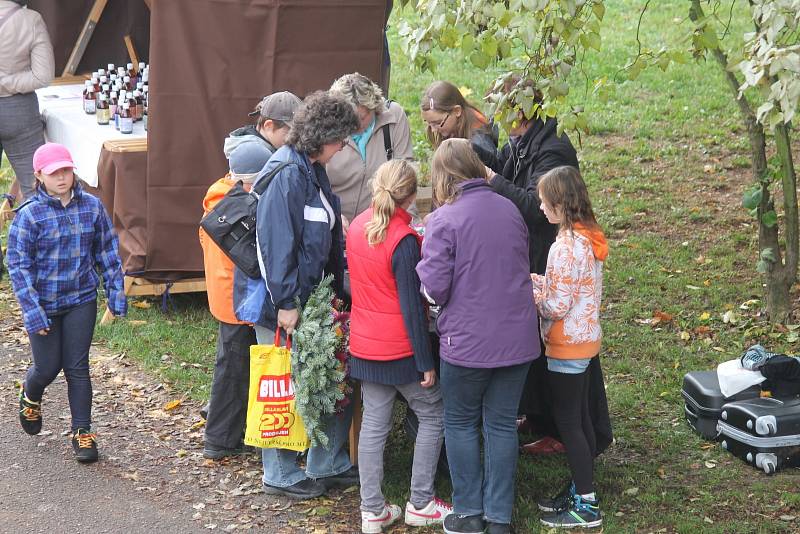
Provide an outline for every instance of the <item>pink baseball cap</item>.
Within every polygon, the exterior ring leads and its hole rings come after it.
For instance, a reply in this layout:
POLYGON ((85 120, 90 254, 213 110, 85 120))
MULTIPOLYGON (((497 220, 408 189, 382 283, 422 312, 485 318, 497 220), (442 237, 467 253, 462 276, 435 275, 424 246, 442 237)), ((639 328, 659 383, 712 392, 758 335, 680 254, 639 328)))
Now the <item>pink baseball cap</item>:
POLYGON ((45 174, 51 174, 60 169, 67 168, 75 168, 72 158, 67 148, 60 144, 56 143, 45 143, 36 150, 33 156, 33 168, 35 172, 42 172, 45 174))

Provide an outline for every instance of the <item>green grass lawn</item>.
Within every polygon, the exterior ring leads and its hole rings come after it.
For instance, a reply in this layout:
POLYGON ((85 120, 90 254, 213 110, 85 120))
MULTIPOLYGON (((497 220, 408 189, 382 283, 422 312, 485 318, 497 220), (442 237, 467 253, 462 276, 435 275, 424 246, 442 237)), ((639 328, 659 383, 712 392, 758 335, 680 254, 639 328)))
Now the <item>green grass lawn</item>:
MULTIPOLYGON (((620 83, 605 105, 584 94, 580 77, 571 98, 589 111, 591 134, 583 137, 578 155, 600 220, 610 238, 611 252, 605 268, 603 364, 617 442, 596 463, 597 488, 604 507, 606 532, 756 533, 800 531, 796 523, 784 519, 800 512, 800 470, 790 470, 769 478, 692 434, 684 422, 680 386, 685 371, 710 368, 737 355, 755 340, 781 352, 798 353, 798 329, 769 326, 762 313, 762 281, 756 272, 756 226, 740 205, 741 193, 750 182, 747 142, 734 104, 716 64, 699 62, 645 73, 636 81, 620 83), (666 320, 653 321, 655 311, 666 320)), ((207 399, 213 366, 216 326, 205 307, 205 296, 173 296, 165 313, 154 299, 148 309, 131 307, 130 318, 99 329, 97 338, 135 358, 194 399, 207 399)), ((399 47, 395 23, 410 13, 394 12, 390 34, 393 66, 391 96, 409 112, 418 159, 430 157, 418 111, 420 93, 433 79, 447 79, 470 91, 472 100, 478 103, 494 74, 494 68, 481 71, 440 51, 437 74, 413 72, 399 47)), ((588 77, 614 76, 635 49, 634 33, 642 1, 609 0, 603 30, 603 50, 586 56, 588 77)), ((542 459, 523 457, 519 462, 515 524, 518 532, 540 532, 535 501, 559 488, 568 475, 563 456, 542 459)), ((685 19, 688 1, 653 2, 642 26, 642 37, 654 47, 675 41, 683 32, 677 23, 685 19)), ((401 505, 407 496, 410 470, 410 446, 398 428, 387 447, 387 496, 401 505)), ((439 489, 445 498, 449 489, 444 482, 439 489)), ((356 512, 356 494, 349 495, 356 512)))

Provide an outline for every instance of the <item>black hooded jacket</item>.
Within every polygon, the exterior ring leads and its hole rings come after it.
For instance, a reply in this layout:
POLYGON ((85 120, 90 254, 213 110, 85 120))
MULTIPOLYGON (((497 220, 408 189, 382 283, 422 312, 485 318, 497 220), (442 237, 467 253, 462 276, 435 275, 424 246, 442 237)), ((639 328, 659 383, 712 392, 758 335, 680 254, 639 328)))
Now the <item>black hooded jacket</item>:
POLYGON ((557 125, 556 120, 551 118, 546 121, 534 121, 524 135, 515 142, 508 142, 499 152, 492 152, 473 142, 473 148, 485 164, 497 173, 489 182, 496 192, 512 201, 520 211, 529 230, 529 255, 531 272, 544 274, 549 250, 555 240, 557 226, 549 223, 540 208, 540 201, 537 190, 538 181, 541 176, 551 169, 566 165, 578 168, 576 151, 566 134, 557 137, 556 131, 557 125))

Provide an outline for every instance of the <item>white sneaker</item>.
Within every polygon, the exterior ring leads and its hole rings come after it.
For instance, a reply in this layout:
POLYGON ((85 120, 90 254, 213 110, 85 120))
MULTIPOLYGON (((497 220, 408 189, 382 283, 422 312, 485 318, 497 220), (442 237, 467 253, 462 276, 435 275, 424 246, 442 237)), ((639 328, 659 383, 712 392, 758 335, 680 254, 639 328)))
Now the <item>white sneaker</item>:
POLYGON ((383 532, 383 528, 393 524, 400 516, 402 512, 399 506, 391 504, 385 504, 381 513, 377 514, 361 511, 362 525, 362 534, 379 534, 383 532))
POLYGON ((452 505, 435 497, 426 507, 418 510, 408 501, 405 509, 405 523, 410 526, 427 526, 441 524, 446 516, 452 513, 453 510, 452 505))

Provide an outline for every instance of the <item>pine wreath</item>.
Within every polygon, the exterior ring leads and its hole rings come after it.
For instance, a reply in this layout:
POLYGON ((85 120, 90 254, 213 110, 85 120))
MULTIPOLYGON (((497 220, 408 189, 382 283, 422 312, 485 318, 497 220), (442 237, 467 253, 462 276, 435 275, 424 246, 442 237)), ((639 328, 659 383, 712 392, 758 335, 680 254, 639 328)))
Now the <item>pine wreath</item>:
POLYGON ((323 417, 336 413, 339 402, 345 401, 346 368, 337 356, 343 342, 342 330, 335 318, 333 306, 334 294, 331 286, 332 276, 326 276, 311 295, 302 310, 298 329, 293 334, 293 345, 291 353, 292 379, 294 385, 296 409, 302 419, 312 445, 321 445, 326 448, 329 440, 325 432, 323 417))

